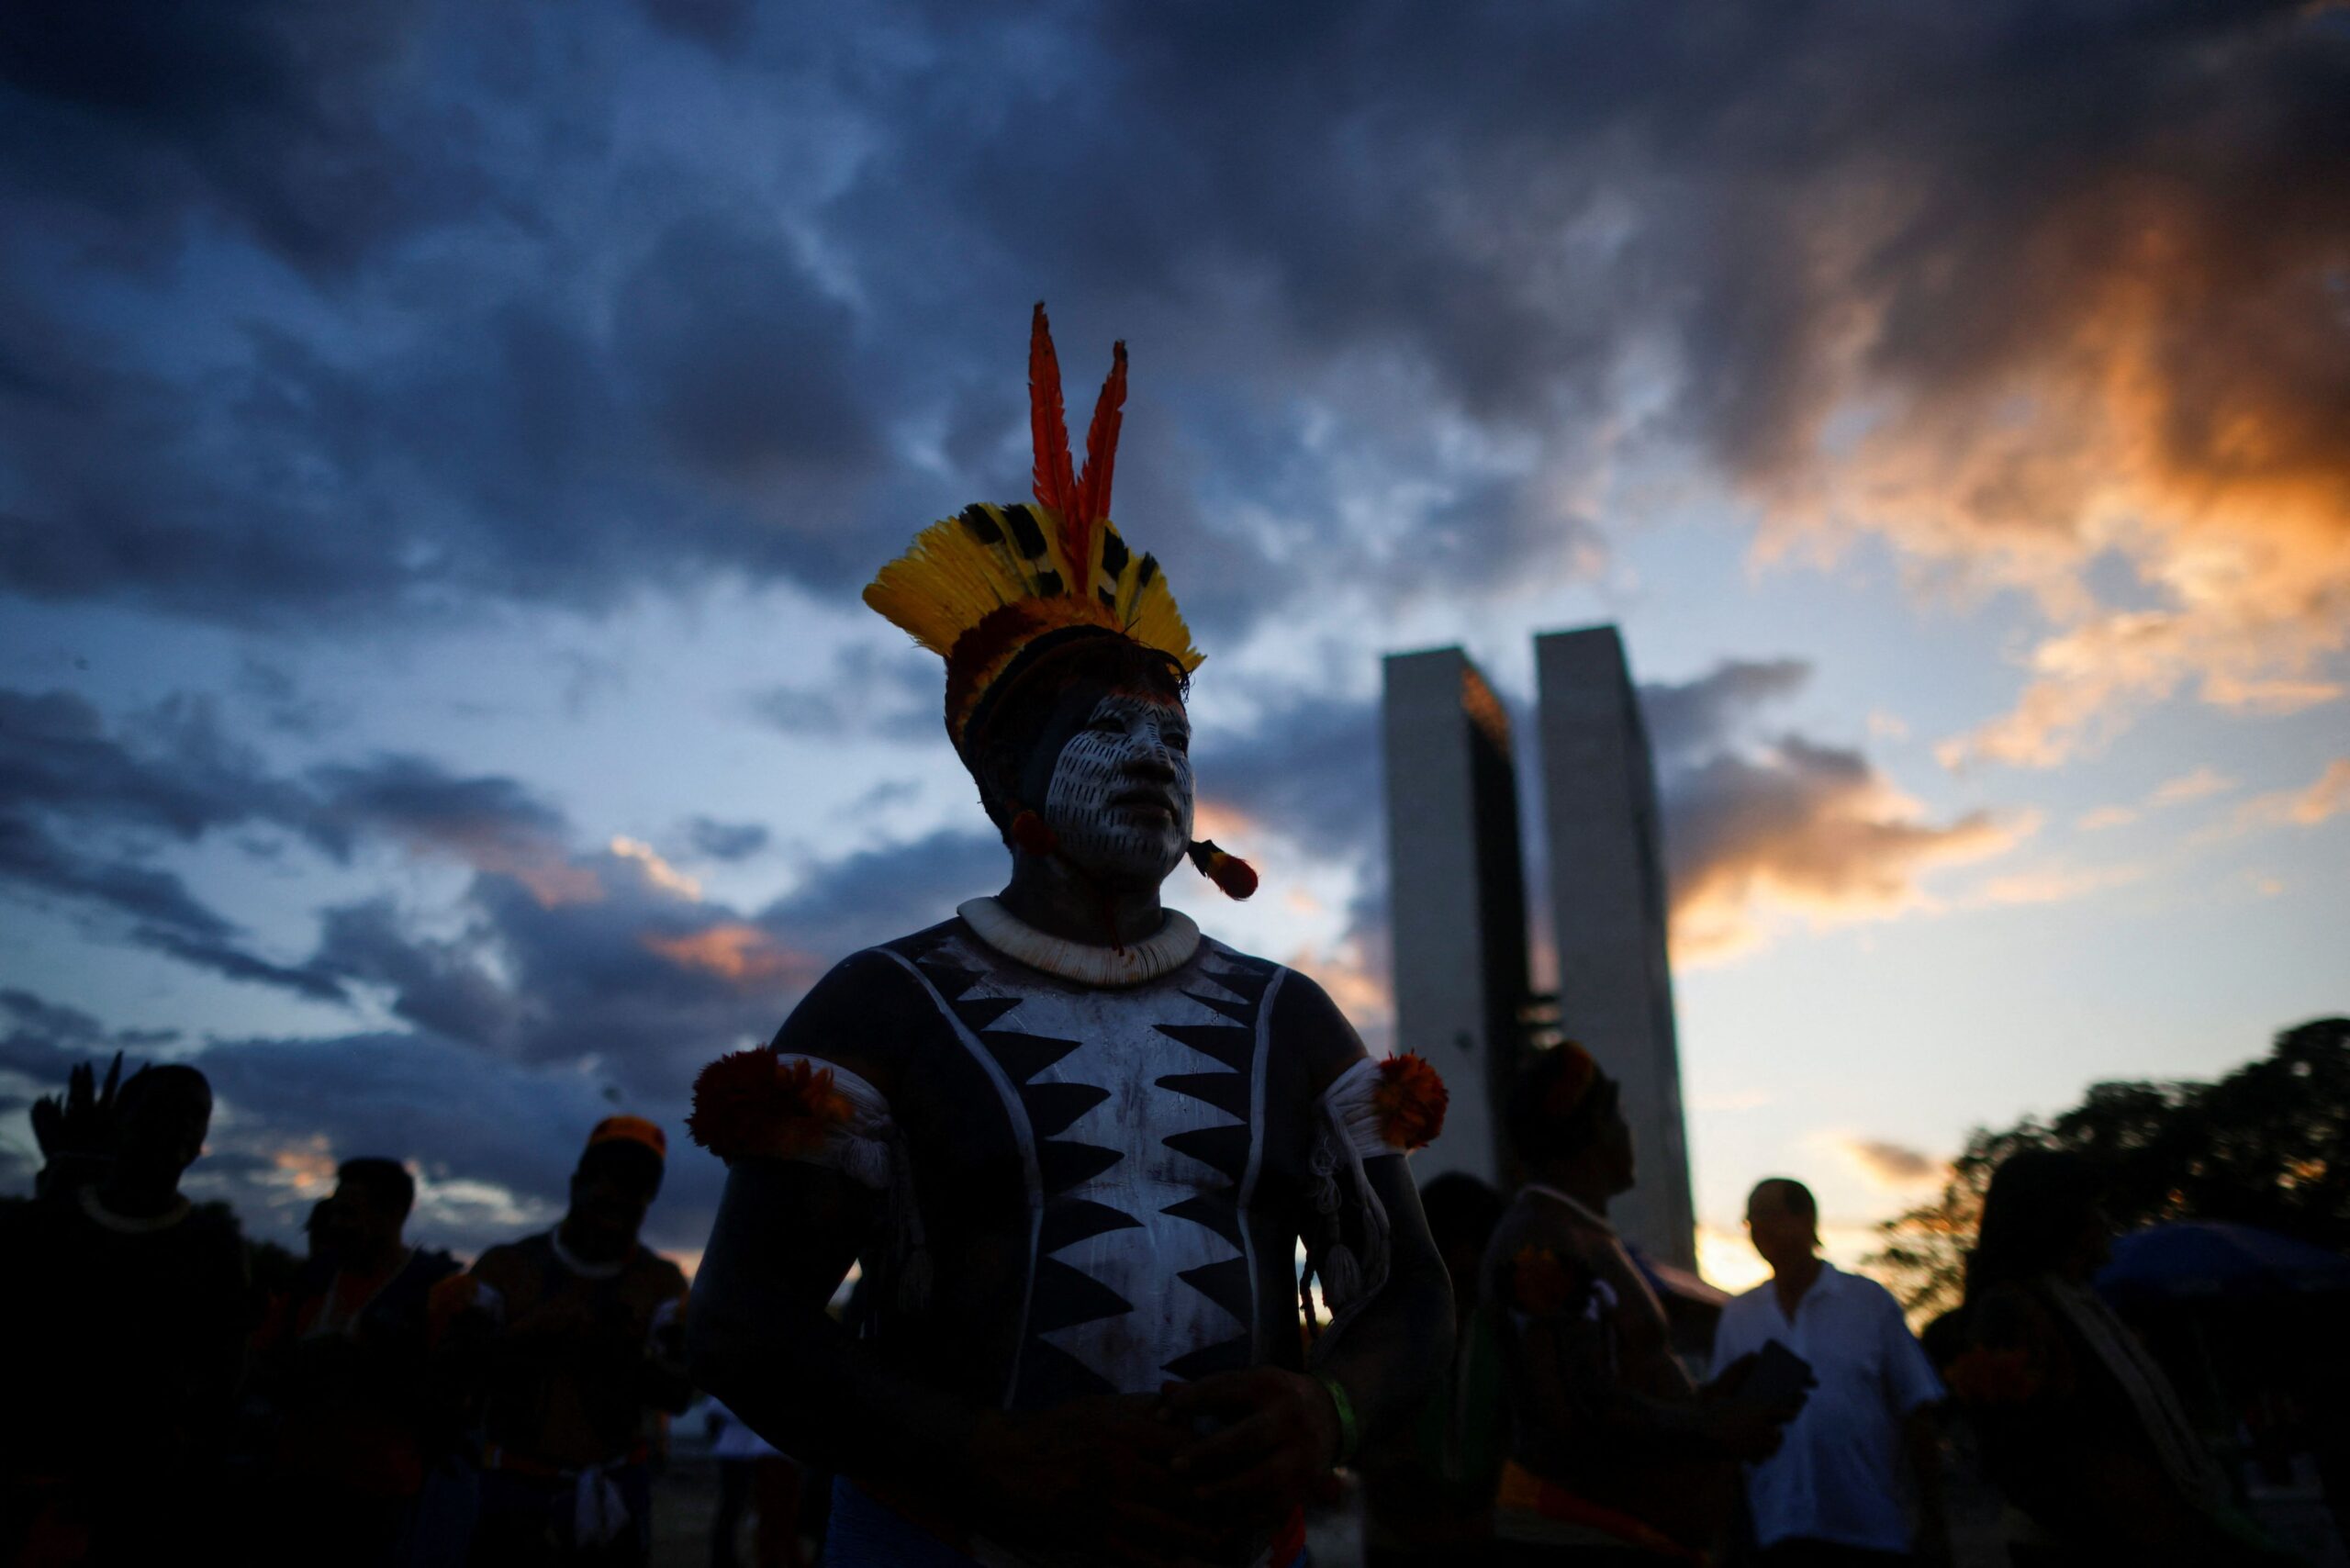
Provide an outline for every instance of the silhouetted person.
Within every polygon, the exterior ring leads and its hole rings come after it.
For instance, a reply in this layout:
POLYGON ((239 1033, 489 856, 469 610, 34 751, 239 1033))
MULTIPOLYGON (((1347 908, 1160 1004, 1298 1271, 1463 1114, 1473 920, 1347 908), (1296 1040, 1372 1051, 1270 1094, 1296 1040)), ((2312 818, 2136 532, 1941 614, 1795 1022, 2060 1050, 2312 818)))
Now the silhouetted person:
POLYGON ((428 1368, 428 1305, 433 1286, 459 1271, 449 1254, 410 1247, 403 1232, 416 1193, 413 1177, 396 1160, 362 1157, 342 1162, 333 1196, 314 1210, 308 1228, 311 1254, 291 1290, 273 1302, 255 1340, 254 1383, 277 1417, 271 1469, 275 1484, 264 1528, 277 1541, 276 1560, 290 1564, 331 1560, 358 1568, 395 1562, 434 1453, 454 1435, 451 1424, 433 1405, 428 1368))
POLYGON ((651 1413, 682 1411, 691 1394, 682 1368, 682 1313, 687 1282, 676 1264, 639 1244, 638 1232, 666 1170, 666 1137, 654 1123, 616 1115, 597 1125, 571 1180, 569 1209, 554 1230, 487 1250, 470 1271, 436 1290, 436 1313, 445 1323, 443 1362, 480 1400, 482 1437, 480 1505, 470 1560, 483 1568, 534 1568, 543 1564, 641 1564, 650 1546, 651 1413))
POLYGON ((1913 1542, 1902 1499, 1899 1455, 1906 1447, 1917 1487, 1919 1519, 1915 1561, 1945 1565, 1950 1560, 1935 1410, 1944 1393, 1894 1297, 1875 1282, 1840 1271, 1818 1256, 1818 1208, 1809 1189, 1789 1178, 1771 1178, 1752 1189, 1746 1220, 1754 1248, 1773 1268, 1774 1278, 1728 1303, 1717 1328, 1713 1355, 1727 1364, 1777 1341, 1808 1363, 1818 1383, 1785 1430, 1779 1451, 1747 1467, 1747 1496, 1762 1562, 1772 1568, 1857 1567, 1908 1562, 1913 1542))
POLYGON ((1947 1381, 1976 1428, 1986 1468, 2011 1503, 2009 1546, 2017 1568, 2068 1568, 2075 1564, 2230 1565, 2299 1561, 2270 1547, 2230 1506, 2228 1483, 2194 1429, 2165 1372, 2089 1285, 2109 1243, 2099 1179, 2086 1159, 2062 1151, 2027 1150, 2011 1156, 1996 1170, 1986 1198, 1978 1242, 1968 1264, 1965 1310, 1969 1349, 1947 1370, 1947 1381))
POLYGON ((221 1206, 195 1207, 178 1190, 179 1178, 202 1150, 213 1104, 208 1083, 196 1069, 175 1063, 140 1070, 106 1104, 73 1123, 71 1151, 44 1140, 53 1161, 70 1152, 77 1179, 43 1181, 41 1200, 8 1210, 0 1246, 12 1274, 0 1297, 0 1345, 7 1346, 6 1503, 0 1543, 41 1562, 147 1563, 192 1560, 215 1540, 219 1459, 241 1367, 248 1316, 245 1251, 234 1220, 221 1206))
POLYGON ((1429 1234, 1449 1275, 1455 1305, 1456 1344, 1448 1374, 1411 1427, 1399 1429, 1395 1439, 1366 1451, 1360 1465, 1369 1517, 1369 1560, 1373 1566, 1449 1562, 1483 1550, 1490 1537, 1494 1489, 1500 1469, 1505 1431, 1498 1351, 1489 1314, 1480 1311, 1481 1271, 1485 1249, 1505 1204, 1492 1185, 1463 1171, 1450 1171, 1433 1178, 1420 1191, 1429 1234))
POLYGON ((1496 1562, 1657 1563, 1686 1559, 1714 1543, 1729 1517, 1737 1481, 1729 1461, 1760 1459, 1773 1450, 1800 1399, 1750 1400, 1739 1391, 1752 1363, 1736 1363, 1701 1394, 1672 1354, 1664 1310, 1605 1215, 1610 1200, 1635 1185, 1635 1152, 1615 1084, 1581 1047, 1570 1041, 1538 1055, 1511 1088, 1507 1128, 1529 1178, 1503 1215, 1485 1256, 1483 1294, 1495 1316, 1513 1428, 1494 1514, 1496 1562))

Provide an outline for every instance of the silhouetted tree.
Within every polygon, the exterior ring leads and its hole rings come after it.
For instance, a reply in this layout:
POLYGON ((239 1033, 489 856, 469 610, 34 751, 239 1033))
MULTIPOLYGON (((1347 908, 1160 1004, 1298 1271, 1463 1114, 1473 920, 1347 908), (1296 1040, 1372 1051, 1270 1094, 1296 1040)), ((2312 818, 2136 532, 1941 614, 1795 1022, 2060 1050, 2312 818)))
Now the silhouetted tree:
POLYGON ((1885 1246, 1871 1258, 1911 1312, 1932 1316, 1957 1305, 1990 1174, 2009 1154, 2025 1148, 2071 1148, 2098 1161, 2108 1177, 2108 1209, 2119 1229, 2178 1219, 2221 1220, 2260 1226, 2341 1251, 2350 1247, 2350 1019, 2332 1016, 2305 1023, 2278 1034, 2271 1055, 2239 1068, 2218 1081, 2128 1081, 2094 1085, 2078 1106, 2047 1122, 2031 1118, 2005 1130, 1975 1129, 1937 1198, 1879 1226, 1885 1246))

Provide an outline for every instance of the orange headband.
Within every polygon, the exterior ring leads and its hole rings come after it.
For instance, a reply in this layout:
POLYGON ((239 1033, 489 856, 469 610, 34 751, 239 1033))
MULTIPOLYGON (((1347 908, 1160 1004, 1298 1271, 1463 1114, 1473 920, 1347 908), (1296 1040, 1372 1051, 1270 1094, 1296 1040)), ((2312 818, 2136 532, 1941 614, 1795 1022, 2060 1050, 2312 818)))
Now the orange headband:
POLYGON ((632 1115, 621 1114, 608 1117, 599 1123, 591 1132, 586 1147, 590 1149, 606 1143, 618 1142, 634 1143, 649 1149, 666 1163, 666 1134, 653 1121, 632 1115))

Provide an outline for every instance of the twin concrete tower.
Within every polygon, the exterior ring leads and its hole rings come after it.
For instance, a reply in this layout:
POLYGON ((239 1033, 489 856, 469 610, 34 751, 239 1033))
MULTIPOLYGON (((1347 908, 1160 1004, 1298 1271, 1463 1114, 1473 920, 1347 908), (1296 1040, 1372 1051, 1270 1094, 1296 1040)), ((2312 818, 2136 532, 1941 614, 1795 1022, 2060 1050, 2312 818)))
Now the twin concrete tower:
POLYGON ((1539 636, 1536 642, 1541 775, 1558 981, 1554 997, 1531 991, 1525 870, 1511 724, 1505 708, 1459 648, 1392 655, 1385 660, 1384 736, 1397 1046, 1428 1058, 1453 1090, 1445 1136, 1414 1160, 1419 1181, 1456 1169, 1498 1183, 1505 1177, 1500 1103, 1523 1057, 1562 1037, 1579 1040, 1622 1087, 1621 1104, 1636 1142, 1639 1182, 1610 1207, 1610 1219, 1654 1261, 1695 1271, 1695 1227, 1666 942, 1667 908, 1651 756, 1619 635, 1606 626, 1539 636))

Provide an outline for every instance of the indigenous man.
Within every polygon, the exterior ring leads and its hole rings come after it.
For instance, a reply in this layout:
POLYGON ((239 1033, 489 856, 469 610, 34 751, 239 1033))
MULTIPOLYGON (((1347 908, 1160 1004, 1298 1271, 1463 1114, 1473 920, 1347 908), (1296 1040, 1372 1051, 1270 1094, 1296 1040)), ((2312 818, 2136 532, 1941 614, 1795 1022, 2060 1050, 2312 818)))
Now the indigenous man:
POLYGON ((435 1447, 453 1436, 431 1400, 428 1372, 428 1303, 435 1285, 459 1271, 450 1254, 408 1246, 403 1232, 416 1195, 414 1177, 396 1159, 362 1157, 341 1162, 335 1193, 314 1212, 308 1229, 313 1253, 290 1291, 273 1302, 254 1341, 253 1389, 278 1415, 274 1469, 282 1485, 265 1524, 277 1538, 276 1560, 289 1564, 314 1562, 324 1553, 354 1568, 392 1562, 399 1551, 435 1447))
POLYGON ((194 1205, 178 1189, 182 1175, 202 1150, 213 1105, 208 1081, 195 1067, 169 1063, 141 1070, 114 1092, 115 1074, 95 1093, 87 1070, 77 1070, 69 1096, 37 1106, 34 1120, 50 1159, 37 1201, 10 1208, 0 1229, 0 1251, 22 1271, 0 1296, 0 1342, 11 1355, 0 1507, 0 1562, 149 1563, 199 1557, 217 1541, 220 1452, 250 1326, 245 1249, 234 1219, 220 1204, 194 1205))
POLYGON ((697 1089, 694 1133, 733 1165, 698 1291, 691 1331, 696 1378, 787 1452, 839 1474, 826 1560, 843 1564, 1184 1561, 1291 1563, 1301 1554, 1300 1501, 1371 1431, 1414 1410, 1451 1341, 1448 1290, 1401 1154, 1434 1134, 1442 1088, 1417 1058, 1374 1064, 1326 994, 1304 977, 1225 946, 1160 903, 1160 883, 1186 856, 1236 897, 1254 890, 1254 872, 1191 834, 1193 798, 1185 678, 1200 660, 1153 557, 1132 553, 1106 516, 1125 370, 1123 344, 1093 420, 1084 476, 1072 478, 1051 342, 1040 306, 1030 353, 1037 506, 976 506, 931 528, 867 590, 867 602, 947 659, 946 727, 1013 857, 1009 885, 946 922, 845 959, 797 1007, 769 1048, 713 1063, 697 1089), (1333 1320, 1305 1350, 1293 1254, 1301 1237, 1333 1320), (824 1306, 856 1258, 872 1307, 857 1338, 835 1327, 824 1306))
POLYGON ((570 1208, 554 1230, 487 1250, 471 1271, 435 1289, 435 1316, 445 1322, 444 1363, 483 1400, 481 1502, 471 1560, 484 1568, 531 1568, 557 1564, 632 1565, 645 1562, 650 1545, 650 1412, 680 1412, 691 1397, 682 1363, 683 1274, 675 1263, 639 1244, 638 1231, 665 1175, 666 1137, 651 1121, 621 1114, 597 1124, 570 1182, 570 1208))
POLYGON ((1605 1215, 1610 1199, 1634 1185, 1634 1151, 1615 1084, 1581 1046, 1570 1041, 1538 1055, 1512 1087, 1505 1122, 1529 1178, 1498 1223, 1485 1258, 1486 1294, 1495 1312, 1514 1426, 1494 1512, 1496 1563, 1660 1564, 1697 1561, 1724 1531, 1736 1498, 1732 1459, 1758 1459, 1772 1451, 1800 1398, 1746 1399, 1740 1387, 1754 1362, 1732 1364, 1711 1389, 1697 1391, 1671 1352, 1663 1308, 1605 1215))

